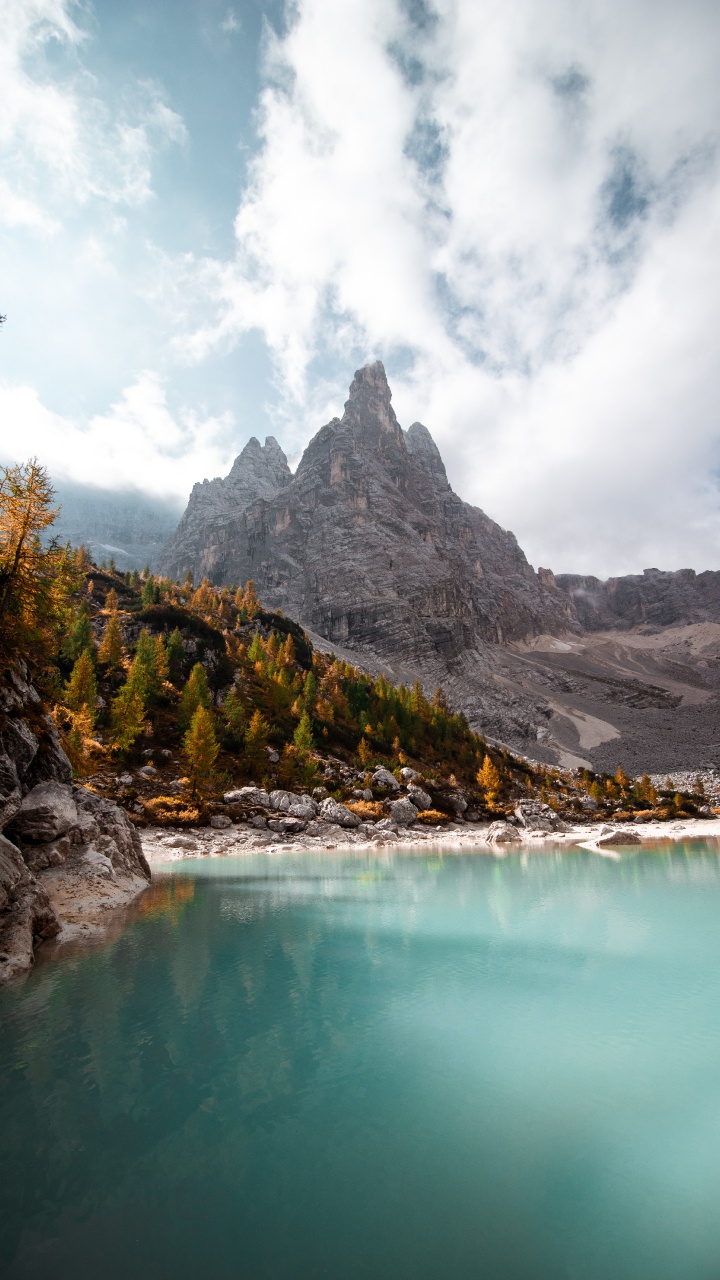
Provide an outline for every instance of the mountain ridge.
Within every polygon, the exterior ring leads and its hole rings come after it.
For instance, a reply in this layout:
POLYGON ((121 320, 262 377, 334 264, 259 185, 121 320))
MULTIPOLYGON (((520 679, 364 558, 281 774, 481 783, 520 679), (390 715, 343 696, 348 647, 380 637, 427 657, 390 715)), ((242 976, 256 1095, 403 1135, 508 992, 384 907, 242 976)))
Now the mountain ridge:
MULTIPOLYGON (((692 754, 720 756, 714 725, 720 634, 709 641, 708 651, 692 657, 633 643, 636 629, 720 623, 720 572, 652 571, 608 581, 532 568, 513 534, 453 492, 431 432, 417 421, 404 431, 395 415, 384 367, 379 360, 356 371, 341 418, 334 417, 311 438, 293 475, 275 438, 248 442, 227 477, 195 486, 178 530, 162 556, 162 570, 179 579, 189 570, 215 584, 254 581, 271 608, 282 610, 328 644, 340 647, 369 669, 388 668, 400 679, 420 678, 426 687, 441 686, 476 729, 544 761, 633 765, 660 732, 651 713, 667 710, 667 697, 680 699, 676 722, 688 723, 680 738, 684 764, 692 754), (620 723, 618 681, 633 709, 633 720, 620 723), (605 633, 625 636, 606 644, 605 633)), ((651 764, 663 769, 672 763, 654 749, 651 764)))

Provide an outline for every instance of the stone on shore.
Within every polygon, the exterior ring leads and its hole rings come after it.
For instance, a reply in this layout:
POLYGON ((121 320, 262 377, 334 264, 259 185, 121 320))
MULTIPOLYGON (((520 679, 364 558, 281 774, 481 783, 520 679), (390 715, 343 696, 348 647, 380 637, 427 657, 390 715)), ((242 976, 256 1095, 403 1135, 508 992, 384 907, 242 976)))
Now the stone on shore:
POLYGON ((71 786, 54 781, 47 781, 37 785, 23 798, 20 808, 10 824, 10 834, 30 843, 43 843, 54 840, 78 824, 78 814, 71 786))
MULTIPOLYGON (((402 798, 389 803, 389 809, 392 821, 401 826, 409 826, 413 824, 417 821, 418 813, 418 808, 408 799, 402 798)), ((429 806, 422 806, 426 808, 429 806)))
POLYGON ((358 827, 361 823, 361 818, 335 799, 328 797, 322 803, 320 810, 322 817, 328 822, 333 823, 345 828, 358 827))

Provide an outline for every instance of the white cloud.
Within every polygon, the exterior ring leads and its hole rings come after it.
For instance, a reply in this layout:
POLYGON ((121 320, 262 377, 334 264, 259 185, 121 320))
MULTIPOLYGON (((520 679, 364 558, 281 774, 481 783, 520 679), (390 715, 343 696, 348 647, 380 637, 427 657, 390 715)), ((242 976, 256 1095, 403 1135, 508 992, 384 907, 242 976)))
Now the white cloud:
POLYGON ((535 556, 559 569, 629 569, 654 561, 714 566, 720 557, 716 491, 718 380, 713 358, 718 336, 717 121, 720 117, 720 28, 712 5, 589 0, 517 0, 510 6, 472 0, 439 0, 433 12, 419 0, 395 8, 384 0, 299 0, 287 35, 267 39, 267 77, 258 115, 262 140, 236 220, 237 254, 233 262, 197 264, 198 280, 217 305, 217 318, 194 333, 185 347, 196 359, 252 327, 261 329, 275 357, 289 419, 303 420, 327 393, 315 374, 317 361, 405 355, 405 374, 394 382, 402 420, 423 415, 445 451, 459 489, 516 530, 535 556))
POLYGON ((226 474, 235 454, 227 443, 234 435, 234 423, 230 415, 204 417, 188 407, 173 412, 168 405, 165 388, 155 374, 145 373, 126 389, 108 411, 82 422, 54 413, 43 404, 33 387, 0 384, 0 421, 12 424, 12 434, 2 442, 7 459, 23 460, 36 455, 55 479, 66 478, 100 487, 141 489, 160 496, 186 495, 200 475, 226 474), (16 452, 22 441, 22 457, 16 452))
POLYGON ((98 199, 126 205, 141 205, 152 193, 152 158, 160 145, 185 142, 185 126, 180 116, 163 102, 157 86, 138 81, 126 101, 113 108, 101 95, 100 87, 83 68, 79 56, 88 38, 70 15, 79 8, 70 0, 0 0, 3 39, 0 43, 0 159, 4 176, 0 215, 5 226, 23 225, 48 232, 59 230, 58 215, 98 199), (44 54, 52 44, 66 56, 62 75, 47 65, 44 54))

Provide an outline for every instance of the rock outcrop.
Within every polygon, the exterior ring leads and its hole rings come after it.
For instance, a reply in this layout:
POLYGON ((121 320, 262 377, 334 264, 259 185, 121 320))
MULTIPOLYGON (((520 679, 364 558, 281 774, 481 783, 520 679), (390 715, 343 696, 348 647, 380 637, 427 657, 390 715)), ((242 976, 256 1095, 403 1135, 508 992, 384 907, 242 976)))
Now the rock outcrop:
POLYGON ((138 835, 121 808, 81 787, 73 786, 70 764, 59 743, 51 720, 45 716, 40 698, 20 667, 7 674, 0 684, 0 944, 0 983, 17 976, 31 967, 37 946, 52 938, 67 940, 100 931, 109 910, 130 900, 147 885, 150 875, 138 835))

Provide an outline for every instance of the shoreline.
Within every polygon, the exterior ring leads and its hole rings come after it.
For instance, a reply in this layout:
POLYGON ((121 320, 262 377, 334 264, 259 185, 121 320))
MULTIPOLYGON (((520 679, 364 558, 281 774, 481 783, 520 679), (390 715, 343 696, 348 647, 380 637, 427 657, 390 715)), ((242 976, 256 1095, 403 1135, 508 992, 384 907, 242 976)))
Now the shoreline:
POLYGON ((144 855, 151 867, 210 857, 234 857, 265 853, 270 856, 314 851, 388 851, 443 846, 451 851, 468 852, 500 857, 520 848, 542 850, 551 846, 583 848, 606 858, 618 859, 620 848, 642 849, 642 845, 661 842, 676 843, 686 840, 720 840, 720 817, 637 824, 579 824, 564 831, 537 831, 514 828, 518 838, 497 843, 488 837, 493 824, 466 824, 426 830, 407 828, 396 832, 376 832, 370 837, 339 828, 322 836, 280 840, 276 834, 242 826, 228 829, 188 828, 181 832, 163 827, 140 832, 144 855))

